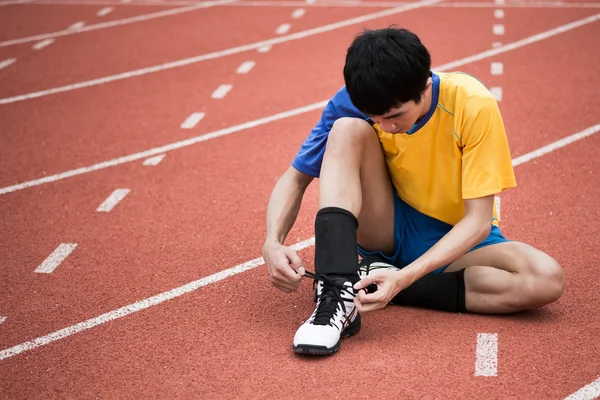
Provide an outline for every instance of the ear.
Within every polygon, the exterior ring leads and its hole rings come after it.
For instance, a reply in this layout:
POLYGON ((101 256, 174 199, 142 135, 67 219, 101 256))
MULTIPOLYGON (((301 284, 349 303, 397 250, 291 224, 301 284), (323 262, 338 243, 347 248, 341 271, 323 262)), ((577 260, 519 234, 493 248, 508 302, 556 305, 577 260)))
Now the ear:
POLYGON ((426 86, 421 96, 421 100, 425 100, 426 97, 429 90, 432 86, 432 82, 433 83, 431 76, 427 81, 426 86))

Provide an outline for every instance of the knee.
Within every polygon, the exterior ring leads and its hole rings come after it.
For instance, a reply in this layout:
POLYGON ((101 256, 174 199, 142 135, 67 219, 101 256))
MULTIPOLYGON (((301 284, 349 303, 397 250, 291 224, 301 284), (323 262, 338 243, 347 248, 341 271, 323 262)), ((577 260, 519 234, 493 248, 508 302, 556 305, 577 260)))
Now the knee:
POLYGON ((565 277, 563 269, 555 259, 543 253, 541 255, 528 261, 525 269, 526 273, 522 276, 521 293, 520 297, 523 303, 523 308, 530 309, 540 307, 556 301, 562 296, 565 286, 565 277))
POLYGON ((372 139, 373 140, 377 139, 376 133, 370 124, 366 121, 361 119, 344 117, 336 120, 333 125, 328 136, 326 152, 332 152, 343 149, 345 153, 349 147, 355 147, 359 150, 366 140, 372 139))

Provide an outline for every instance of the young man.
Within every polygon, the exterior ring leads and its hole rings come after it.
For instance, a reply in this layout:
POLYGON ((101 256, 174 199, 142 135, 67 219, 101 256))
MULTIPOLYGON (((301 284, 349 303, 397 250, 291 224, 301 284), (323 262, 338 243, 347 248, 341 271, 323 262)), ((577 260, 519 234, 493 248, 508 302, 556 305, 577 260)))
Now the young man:
POLYGON ((449 311, 498 314, 533 309, 557 300, 564 290, 563 270, 552 257, 526 244, 505 239, 498 226, 494 206, 494 195, 516 185, 507 138, 497 103, 485 86, 465 73, 432 73, 430 55, 417 36, 407 30, 390 28, 365 32, 355 38, 348 50, 344 70, 345 85, 327 104, 319 121, 299 150, 290 167, 275 185, 267 211, 267 232, 263 253, 272 284, 285 292, 296 291, 305 272, 297 253, 282 244, 296 218, 304 191, 314 177, 319 177, 319 209, 315 222, 315 267, 318 299, 315 311, 296 333, 293 348, 297 353, 330 354, 339 349, 340 338, 352 335, 360 330, 360 314, 382 308, 391 303, 449 311), (360 266, 363 279, 359 281, 357 255, 363 256, 360 266), (376 291, 362 290, 375 284, 376 291))

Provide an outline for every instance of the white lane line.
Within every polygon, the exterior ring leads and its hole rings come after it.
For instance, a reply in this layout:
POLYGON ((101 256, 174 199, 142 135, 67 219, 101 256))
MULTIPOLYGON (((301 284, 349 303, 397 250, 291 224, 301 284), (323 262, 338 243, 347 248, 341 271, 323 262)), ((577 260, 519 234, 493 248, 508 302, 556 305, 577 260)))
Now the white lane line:
POLYGON ((176 61, 105 77, 69 85, 8 98, 0 99, 0 104, 6 104, 44 96, 102 84, 110 82, 134 77, 169 69, 188 65, 212 59, 216 59, 226 56, 260 48, 264 46, 268 46, 300 39, 349 26, 415 9, 439 2, 440 0, 424 0, 392 9, 369 14, 361 16, 284 36, 250 44, 236 47, 221 51, 201 55, 176 61))
POLYGON ((503 24, 494 24, 493 27, 493 34, 496 35, 504 35, 505 31, 505 28, 503 24))
POLYGON ((117 189, 95 210, 98 212, 109 212, 121 201, 130 193, 130 189, 117 189))
POLYGON ((246 61, 240 65, 236 71, 236 73, 241 74, 245 74, 249 72, 255 65, 256 63, 253 61, 246 61))
POLYGON ((493 334, 487 333, 479 333, 477 336, 476 359, 475 370, 475 376, 485 376, 489 377, 493 376, 497 376, 498 360, 497 361, 498 345, 498 335, 494 333, 493 334))
POLYGON ((493 2, 497 5, 504 5, 506 4, 505 0, 496 0, 493 2))
POLYGON ((148 166, 155 166, 159 164, 165 157, 167 155, 163 154, 157 156, 146 159, 143 163, 143 165, 148 166))
MULTIPOLYGON (((196 290, 204 286, 257 267, 263 265, 264 261, 261 257, 222 271, 198 280, 120 308, 71 326, 0 351, 0 360, 6 359, 16 355, 67 337, 105 323, 125 316, 196 290)), ((600 131, 600 123, 581 132, 572 135, 559 141, 568 144, 600 131), (578 137, 578 139, 567 141, 572 137, 578 137)), ((513 167, 543 155, 551 151, 540 151, 552 146, 552 144, 513 160, 513 167)), ((314 237, 290 246, 293 250, 298 251, 305 249, 314 245, 314 237)), ((322 102, 323 108, 327 102, 322 102)), ((554 150, 560 147, 553 147, 554 150)))
POLYGON ((503 64, 502 62, 492 62, 490 66, 490 71, 492 75, 502 75, 504 71, 503 64))
POLYGON ((42 262, 33 272, 40 273, 44 273, 49 274, 53 272, 72 252, 77 246, 77 244, 68 244, 62 243, 57 247, 51 255, 42 262))
POLYGON ((500 9, 498 9, 494 11, 494 17, 498 19, 500 19, 504 18, 504 11, 500 9))
POLYGON ((263 46, 258 48, 257 51, 261 53, 265 53, 271 50, 272 46, 268 45, 267 46, 263 46))
POLYGON ((501 221, 501 200, 500 196, 496 196, 494 197, 496 212, 497 220, 500 221, 501 221))
POLYGON ((54 41, 54 39, 47 39, 35 44, 35 45, 31 47, 36 50, 39 50, 53 43, 54 41))
POLYGON ((114 7, 106 7, 98 11, 96 15, 99 17, 105 16, 111 13, 114 9, 114 7))
MULTIPOLYGON (((35 339, 4 350, 0 351, 0 360, 7 359, 21 353, 50 343, 63 338, 139 311, 191 292, 208 285, 257 267, 264 264, 263 258, 261 257, 219 272, 151 297, 106 313, 99 316, 35 339)), ((314 239, 312 238, 291 246, 293 250, 298 251, 314 245, 314 239)))
POLYGON ((112 27, 169 16, 197 10, 200 9, 233 2, 238 0, 218 0, 214 1, 209 1, 201 3, 195 3, 189 6, 140 15, 123 19, 110 21, 86 26, 76 31, 67 29, 67 30, 60 31, 32 36, 0 42, 0 47, 4 47, 19 44, 37 41, 45 39, 53 38, 85 32, 112 27))
POLYGON ((300 18, 305 15, 306 11, 305 9, 301 8, 294 10, 292 14, 292 18, 296 19, 300 18))
POLYGON ((0 70, 12 64, 17 60, 13 58, 10 59, 7 59, 3 61, 0 62, 0 70))
POLYGON ((492 48, 497 48, 502 47, 502 43, 500 42, 493 42, 492 44, 492 48))
POLYGON ((194 112, 182 123, 180 127, 183 129, 191 129, 193 128, 204 118, 205 114, 204 112, 194 112))
POLYGON ((0 324, 2 324, 7 318, 8 317, 0 316, 0 324))
MULTIPOLYGON (((121 157, 92 165, 37 179, 6 187, 0 189, 0 195, 36 186, 103 169, 144 158, 195 144, 207 140, 215 138, 271 122, 319 109, 325 106, 329 100, 324 100, 319 102, 238 125, 209 133, 182 141, 121 157)), ((600 13, 594 16, 582 19, 539 34, 534 35, 498 48, 489 50, 433 68, 438 71, 449 70, 522 47, 548 38, 594 21, 600 18, 600 13)), ((596 130, 589 134, 595 134, 600 124, 589 129, 596 130)))
POLYGON ((574 393, 565 398, 565 400, 591 400, 595 399, 600 398, 600 376, 596 380, 585 386, 574 393))
POLYGON ((79 21, 68 27, 70 28, 67 29, 72 30, 78 30, 84 27, 85 26, 85 22, 83 21, 79 21))
POLYGON ((491 93, 497 101, 502 101, 502 95, 503 95, 501 87, 491 87, 490 90, 491 93))
POLYGON ((286 33, 290 30, 292 24, 286 23, 281 25, 276 29, 276 34, 281 35, 282 35, 286 33))
POLYGON ((216 99, 223 99, 232 88, 232 85, 228 84, 222 84, 212 93, 211 98, 216 99))

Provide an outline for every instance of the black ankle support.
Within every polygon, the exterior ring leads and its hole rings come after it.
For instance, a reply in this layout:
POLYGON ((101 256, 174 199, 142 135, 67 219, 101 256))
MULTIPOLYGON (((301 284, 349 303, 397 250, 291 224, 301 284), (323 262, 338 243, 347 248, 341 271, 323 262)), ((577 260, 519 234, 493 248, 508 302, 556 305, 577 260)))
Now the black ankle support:
POLYGON ((358 280, 357 269, 357 262, 358 258, 357 249, 357 236, 358 220, 352 213, 347 210, 336 207, 328 207, 320 210, 317 214, 315 222, 315 270, 316 274, 338 275, 346 276, 354 281, 358 280))
POLYGON ((464 269, 459 271, 447 273, 431 274, 424 276, 402 291, 392 300, 391 304, 433 309, 444 311, 463 313, 467 312, 465 305, 465 294, 464 269))

